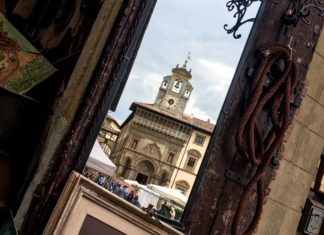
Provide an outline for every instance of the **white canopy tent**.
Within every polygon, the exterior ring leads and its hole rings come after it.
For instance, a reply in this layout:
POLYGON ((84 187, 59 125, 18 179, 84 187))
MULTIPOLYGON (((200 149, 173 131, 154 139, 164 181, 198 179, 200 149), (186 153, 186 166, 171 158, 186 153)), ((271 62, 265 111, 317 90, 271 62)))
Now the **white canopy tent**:
POLYGON ((86 164, 86 166, 103 173, 107 174, 111 176, 113 175, 117 167, 114 164, 108 157, 104 152, 101 147, 98 141, 96 140, 91 152, 88 160, 86 164))
POLYGON ((125 179, 124 182, 128 184, 136 187, 140 189, 137 191, 138 199, 142 207, 148 207, 149 204, 153 205, 156 209, 159 200, 161 196, 160 195, 160 194, 150 189, 145 185, 140 184, 136 181, 125 179))
POLYGON ((130 185, 140 188, 141 186, 145 186, 139 183, 135 180, 133 180, 125 179, 124 182, 130 185))
POLYGON ((169 188, 152 184, 148 184, 147 187, 152 190, 167 198, 184 207, 186 205, 188 198, 178 189, 169 188))

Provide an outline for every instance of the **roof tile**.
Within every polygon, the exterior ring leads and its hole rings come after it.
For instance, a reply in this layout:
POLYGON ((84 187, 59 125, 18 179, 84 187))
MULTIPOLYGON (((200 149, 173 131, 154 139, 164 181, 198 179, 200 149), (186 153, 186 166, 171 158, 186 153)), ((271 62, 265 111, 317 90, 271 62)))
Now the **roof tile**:
POLYGON ((138 105, 136 106, 142 107, 163 115, 183 122, 191 125, 197 128, 202 129, 211 133, 213 132, 215 125, 211 123, 197 118, 191 115, 181 114, 183 115, 175 115, 168 112, 155 107, 151 104, 143 103, 139 102, 135 102, 133 104, 138 105))

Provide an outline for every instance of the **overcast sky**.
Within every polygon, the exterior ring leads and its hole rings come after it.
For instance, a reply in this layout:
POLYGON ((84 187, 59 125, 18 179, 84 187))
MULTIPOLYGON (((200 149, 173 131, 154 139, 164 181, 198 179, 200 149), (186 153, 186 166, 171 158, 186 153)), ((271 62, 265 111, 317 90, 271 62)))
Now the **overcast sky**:
MULTIPOLYGON (((171 70, 178 64, 183 65, 189 51, 191 59, 188 63, 187 68, 192 68, 192 76, 191 83, 194 88, 186 109, 184 113, 193 115, 204 120, 210 119, 215 122, 221 108, 236 67, 252 24, 250 23, 240 29, 238 33, 242 33, 242 38, 236 40, 223 29, 224 24, 231 26, 236 23, 233 17, 234 12, 228 12, 226 6, 226 0, 158 0, 147 29, 129 78, 115 113, 110 111, 109 114, 121 124, 130 113, 129 108, 132 102, 138 102, 153 103, 157 93, 163 77, 171 74, 171 70)), ((248 9, 248 13, 254 16, 257 8, 248 9)))

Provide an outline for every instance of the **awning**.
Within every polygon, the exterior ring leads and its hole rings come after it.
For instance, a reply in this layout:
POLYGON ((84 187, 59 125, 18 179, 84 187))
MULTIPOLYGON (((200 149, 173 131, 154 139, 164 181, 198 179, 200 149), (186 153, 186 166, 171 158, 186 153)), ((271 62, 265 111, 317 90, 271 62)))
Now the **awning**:
POLYGON ((140 184, 135 180, 133 180, 125 179, 124 182, 132 186, 134 186, 139 188, 144 185, 140 184))
POLYGON ((108 157, 104 152, 101 147, 97 140, 96 140, 91 152, 88 160, 86 164, 86 166, 103 173, 107 174, 111 176, 113 175, 117 167, 114 164, 108 157))
POLYGON ((178 189, 176 189, 165 187, 152 184, 147 185, 147 187, 152 190, 167 198, 184 207, 186 205, 188 198, 178 189))
POLYGON ((161 196, 159 193, 154 191, 150 189, 145 185, 143 185, 137 182, 137 181, 125 179, 124 182, 130 185, 138 188, 137 194, 139 202, 140 202, 141 206, 146 207, 150 204, 154 206, 156 209, 159 200, 161 196))

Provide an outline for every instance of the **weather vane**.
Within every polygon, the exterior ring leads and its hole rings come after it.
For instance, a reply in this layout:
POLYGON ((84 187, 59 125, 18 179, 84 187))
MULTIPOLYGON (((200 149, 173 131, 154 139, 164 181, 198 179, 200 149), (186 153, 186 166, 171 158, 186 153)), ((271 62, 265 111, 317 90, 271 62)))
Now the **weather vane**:
POLYGON ((190 55, 191 53, 189 50, 187 57, 183 66, 183 68, 186 68, 187 64, 187 62, 191 59, 190 55))

